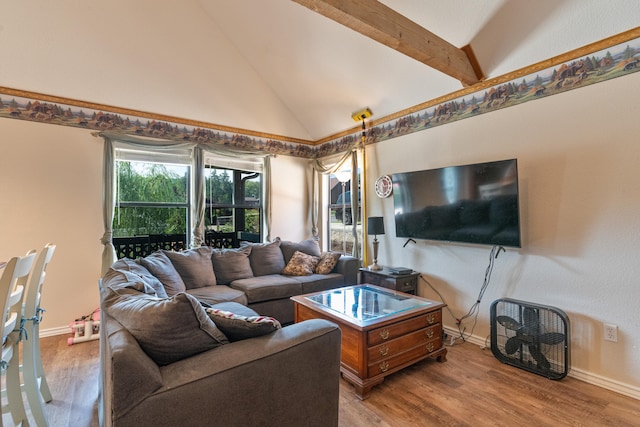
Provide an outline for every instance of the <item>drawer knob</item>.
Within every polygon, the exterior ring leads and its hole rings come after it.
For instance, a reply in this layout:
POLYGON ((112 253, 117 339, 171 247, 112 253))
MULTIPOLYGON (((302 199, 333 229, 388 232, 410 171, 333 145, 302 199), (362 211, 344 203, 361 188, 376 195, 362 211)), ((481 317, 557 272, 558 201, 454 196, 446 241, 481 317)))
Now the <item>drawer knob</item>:
POLYGON ((388 346, 384 345, 379 348, 379 352, 381 356, 386 356, 388 354, 389 350, 388 346))
POLYGON ((435 348, 434 344, 432 343, 428 343, 426 346, 427 351, 429 352, 433 352, 435 348))
POLYGON ((431 324, 435 323, 436 319, 435 315, 431 314, 429 315, 427 315, 427 321, 430 325, 431 324))
POLYGON ((380 331, 380 335, 381 339, 385 340, 389 338, 389 330, 387 329, 382 329, 384 330, 380 331))
POLYGON ((381 371, 382 372, 386 372, 388 370, 389 366, 389 365, 388 361, 382 361, 379 366, 381 371))
POLYGON ((433 330, 429 329, 431 330, 427 330, 426 333, 427 338, 432 338, 434 334, 433 330))

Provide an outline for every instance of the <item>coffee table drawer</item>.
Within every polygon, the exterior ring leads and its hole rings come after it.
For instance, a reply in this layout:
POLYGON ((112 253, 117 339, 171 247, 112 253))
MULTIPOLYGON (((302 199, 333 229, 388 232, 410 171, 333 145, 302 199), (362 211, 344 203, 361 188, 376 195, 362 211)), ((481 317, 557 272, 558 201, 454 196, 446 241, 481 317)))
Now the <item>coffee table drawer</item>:
POLYGON ((441 310, 436 310, 438 311, 431 312, 403 321, 387 326, 374 329, 368 332, 367 337, 368 346, 372 346, 386 342, 409 333, 441 322, 441 310))
POLYGON ((368 358, 369 364, 386 358, 393 357, 398 354, 421 344, 425 344, 428 342, 441 337, 441 324, 436 324, 424 329, 421 329, 390 341, 368 348, 368 358))
POLYGON ((431 353, 442 348, 442 340, 440 336, 437 339, 424 343, 418 345, 410 349, 395 356, 374 362, 369 364, 368 369, 368 376, 371 377, 391 371, 399 367, 402 367, 415 362, 426 357, 431 353))

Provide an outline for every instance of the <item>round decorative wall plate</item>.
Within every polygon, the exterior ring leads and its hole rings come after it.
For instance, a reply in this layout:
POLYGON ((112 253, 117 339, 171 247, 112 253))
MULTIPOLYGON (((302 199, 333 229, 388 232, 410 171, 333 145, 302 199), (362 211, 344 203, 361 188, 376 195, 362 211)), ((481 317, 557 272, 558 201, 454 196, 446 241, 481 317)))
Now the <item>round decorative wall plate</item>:
POLYGON ((383 175, 378 178, 375 183, 375 189, 377 196, 381 198, 385 198, 391 195, 392 191, 392 182, 391 177, 387 175, 383 175))

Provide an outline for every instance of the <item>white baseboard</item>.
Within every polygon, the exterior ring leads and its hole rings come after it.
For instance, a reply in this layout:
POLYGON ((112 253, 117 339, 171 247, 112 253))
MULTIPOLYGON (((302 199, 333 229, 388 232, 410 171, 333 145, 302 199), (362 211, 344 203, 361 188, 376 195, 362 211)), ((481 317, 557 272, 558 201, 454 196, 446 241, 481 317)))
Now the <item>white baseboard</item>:
MULTIPOLYGON (((640 400, 640 387, 624 383, 576 368, 570 366, 569 376, 593 385, 630 397, 635 399, 640 400)), ((466 341, 481 347, 490 346, 490 343, 484 338, 473 335, 466 338, 466 341)), ((459 337, 460 333, 455 329, 445 326, 444 328, 445 332, 448 336, 459 337)))
POLYGON ((39 334, 40 338, 68 334, 66 335, 71 335, 71 329, 67 326, 65 327, 59 327, 55 328, 41 329, 39 334))

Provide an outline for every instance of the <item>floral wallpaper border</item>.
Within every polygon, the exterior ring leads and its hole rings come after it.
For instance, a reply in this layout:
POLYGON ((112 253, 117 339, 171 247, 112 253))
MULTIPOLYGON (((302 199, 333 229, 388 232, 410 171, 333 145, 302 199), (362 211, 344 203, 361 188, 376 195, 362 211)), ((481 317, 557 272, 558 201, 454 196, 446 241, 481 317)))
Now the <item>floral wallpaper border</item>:
MULTIPOLYGON (((640 27, 624 33, 506 75, 492 79, 375 121, 366 131, 366 144, 379 142, 530 101, 553 95, 640 71, 640 27)), ((189 120, 114 107, 0 87, 0 117, 82 128, 98 131, 105 130, 162 139, 191 141, 204 144, 307 158, 317 158, 344 151, 359 143, 362 130, 355 129, 319 143, 249 131, 189 120)))

